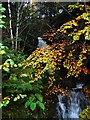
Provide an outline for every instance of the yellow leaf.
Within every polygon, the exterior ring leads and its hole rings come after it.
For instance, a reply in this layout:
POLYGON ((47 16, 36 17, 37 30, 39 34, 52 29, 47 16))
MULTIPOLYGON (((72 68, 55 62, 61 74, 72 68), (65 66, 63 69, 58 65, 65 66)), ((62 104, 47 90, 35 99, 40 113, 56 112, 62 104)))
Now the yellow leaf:
POLYGON ((2 69, 2 65, 0 65, 0 69, 2 69))
POLYGON ((9 63, 4 63, 4 67, 9 67, 9 63))
POLYGON ((0 50, 0 54, 2 55, 6 53, 5 52, 4 50, 0 50))
POLYGON ((17 67, 16 63, 15 65, 14 63, 14 67, 17 67))
POLYGON ((81 36, 76 35, 74 36, 73 37, 74 42, 75 40, 79 40, 79 37, 81 36))

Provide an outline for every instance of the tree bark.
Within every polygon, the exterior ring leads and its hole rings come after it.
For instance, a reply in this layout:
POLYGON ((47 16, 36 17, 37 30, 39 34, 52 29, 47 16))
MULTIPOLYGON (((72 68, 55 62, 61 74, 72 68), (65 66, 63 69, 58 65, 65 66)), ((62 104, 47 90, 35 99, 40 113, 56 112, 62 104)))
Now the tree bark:
POLYGON ((13 35, 12 24, 12 19, 11 21, 12 18, 10 5, 10 0, 8 0, 8 8, 10 21, 9 23, 10 29, 10 35, 12 42, 12 49, 14 49, 14 42, 13 37, 14 39, 13 35))
MULTIPOLYGON (((18 3, 18 7, 17 14, 17 18, 16 31, 16 36, 15 47, 17 51, 18 48, 18 43, 19 31, 19 20, 20 10, 19 1, 18 3)), ((19 42, 19 44, 20 44, 20 43, 19 42)))

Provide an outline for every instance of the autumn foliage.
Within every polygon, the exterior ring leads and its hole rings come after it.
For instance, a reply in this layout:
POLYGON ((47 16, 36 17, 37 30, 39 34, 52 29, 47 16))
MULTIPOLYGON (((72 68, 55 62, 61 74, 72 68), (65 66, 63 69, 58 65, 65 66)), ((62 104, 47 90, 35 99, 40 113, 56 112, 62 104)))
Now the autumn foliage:
MULTIPOLYGON (((76 81, 79 82, 83 82, 87 83, 89 82, 90 74, 90 70, 89 66, 90 62, 90 45, 89 43, 90 37, 89 31, 90 32, 89 26, 90 28, 89 13, 84 12, 86 13, 83 13, 79 16, 78 16, 74 19, 62 25, 59 29, 55 31, 55 29, 53 30, 48 31, 48 32, 43 34, 43 40, 50 44, 46 47, 38 48, 28 57, 24 64, 24 67, 27 68, 33 68, 35 72, 31 73, 30 72, 30 77, 34 77, 33 82, 39 80, 37 79, 45 78, 46 83, 48 83, 48 88, 49 88, 54 85, 62 83, 63 80, 67 80, 66 81, 70 80, 74 82, 76 81)), ((89 9, 89 6, 87 6, 87 9, 89 9)))

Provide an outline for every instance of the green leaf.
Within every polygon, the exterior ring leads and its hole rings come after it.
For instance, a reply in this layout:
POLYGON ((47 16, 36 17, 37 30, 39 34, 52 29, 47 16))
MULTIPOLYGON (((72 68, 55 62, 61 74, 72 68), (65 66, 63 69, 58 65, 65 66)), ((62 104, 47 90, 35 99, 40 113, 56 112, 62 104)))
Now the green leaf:
POLYGON ((6 104, 9 104, 10 101, 6 101, 6 104))
POLYGON ((42 102, 38 102, 39 105, 42 110, 45 110, 45 107, 43 103, 42 102))
POLYGON ((30 108, 33 112, 36 108, 36 103, 31 103, 30 106, 30 108))
POLYGON ((90 40, 90 35, 86 36, 85 37, 86 40, 90 40))
POLYGON ((26 89, 28 90, 32 90, 32 85, 30 83, 26 83, 25 86, 26 89))
POLYGON ((25 77, 29 76, 25 73, 23 74, 21 74, 20 77, 25 77))
POLYGON ((85 120, 87 118, 85 114, 83 117, 85 120))
POLYGON ((10 65, 13 66, 14 65, 14 61, 12 61, 14 60, 10 61, 10 65))
POLYGON ((23 65, 20 63, 17 65, 20 67, 23 65))
POLYGON ((29 72, 34 72, 35 70, 34 69, 30 69, 29 72))
POLYGON ((0 101, 0 108, 4 107, 3 106, 3 105, 0 101))
POLYGON ((5 22, 2 20, 0 20, 0 24, 4 24, 5 22))
POLYGON ((0 10, 2 11, 0 12, 4 12, 6 10, 3 6, 0 10))
POLYGON ((25 104, 25 108, 26 108, 31 104, 32 104, 35 99, 35 95, 31 94, 31 96, 30 96, 28 101, 27 99, 27 102, 25 104))
POLYGON ((6 18, 6 16, 4 15, 1 16, 4 18, 6 18))
POLYGON ((12 80, 16 81, 17 79, 17 77, 15 76, 13 76, 12 80))
POLYGON ((3 106, 6 107, 8 105, 5 103, 3 103, 3 106))
POLYGON ((3 67, 4 71, 9 72, 9 68, 4 67, 4 69, 3 67))
POLYGON ((14 101, 17 101, 17 97, 16 98, 15 96, 14 101))
POLYGON ((4 62, 8 63, 6 62, 10 62, 10 65, 13 66, 14 65, 14 61, 12 59, 8 59, 4 62))
POLYGON ((0 50, 0 54, 2 55, 6 53, 5 52, 4 50, 0 50))
POLYGON ((0 19, 5 18, 7 16, 3 15, 0 15, 0 19))
POLYGON ((29 97, 30 102, 33 102, 35 99, 35 95, 31 94, 30 99, 29 97))
POLYGON ((21 95, 20 93, 20 95, 22 99, 26 97, 28 95, 21 95))
POLYGON ((3 28, 4 26, 5 25, 0 25, 0 28, 3 28))
POLYGON ((25 108, 27 108, 30 104, 30 100, 27 100, 25 104, 25 108))
POLYGON ((42 102, 42 96, 40 94, 36 93, 35 95, 40 102, 42 102))
POLYGON ((88 116, 88 119, 90 119, 90 116, 88 116))
POLYGON ((8 106, 6 105, 9 104, 10 101, 5 101, 3 104, 4 107, 8 106))

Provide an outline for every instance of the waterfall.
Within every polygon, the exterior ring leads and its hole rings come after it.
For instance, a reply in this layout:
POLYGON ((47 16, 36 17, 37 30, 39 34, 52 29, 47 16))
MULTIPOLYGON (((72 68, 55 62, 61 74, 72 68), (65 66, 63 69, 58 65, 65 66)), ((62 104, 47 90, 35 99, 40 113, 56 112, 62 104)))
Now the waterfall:
POLYGON ((79 116, 79 115, 81 111, 85 108, 86 108, 87 104, 88 106, 88 101, 85 97, 84 93, 82 92, 81 91, 81 90, 83 86, 83 84, 79 84, 75 86, 77 87, 73 89, 69 91, 68 90, 68 95, 66 96, 64 96, 60 94, 57 95, 58 99, 57 109, 56 107, 58 115, 58 118, 61 120, 65 120, 63 119, 68 120, 74 120, 80 117, 79 116))
POLYGON ((46 42, 44 41, 43 41, 41 37, 38 37, 38 47, 42 47, 47 46, 46 42))

